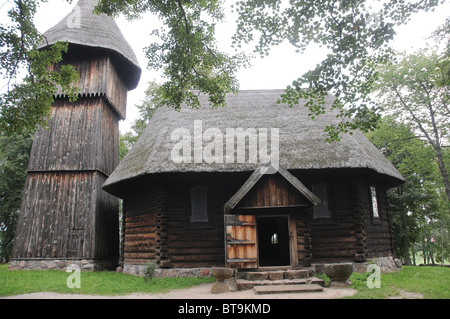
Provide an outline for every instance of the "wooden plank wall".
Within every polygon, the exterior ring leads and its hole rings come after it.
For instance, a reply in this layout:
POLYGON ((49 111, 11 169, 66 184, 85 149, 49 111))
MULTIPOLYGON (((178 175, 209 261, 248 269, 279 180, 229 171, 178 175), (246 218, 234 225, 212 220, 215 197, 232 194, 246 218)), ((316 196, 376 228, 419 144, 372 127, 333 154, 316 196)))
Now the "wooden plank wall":
POLYGON ((262 207, 285 206, 298 205, 307 204, 307 200, 283 177, 279 174, 268 174, 263 176, 245 196, 237 206, 238 208, 249 207, 262 207))
POLYGON ((52 116, 47 128, 40 128, 36 133, 33 141, 33 145, 30 155, 28 170, 33 171, 89 170, 98 170, 109 176, 118 164, 118 122, 114 113, 110 110, 108 105, 101 97, 96 98, 81 98, 72 104, 65 99, 56 100, 52 109, 52 116))
MULTIPOLYGON (((48 128, 41 128, 35 134, 28 167, 28 173, 12 258, 118 258, 118 200, 101 189, 102 184, 118 164, 118 120, 125 117, 127 89, 106 51, 98 50, 72 52, 73 46, 70 53, 65 55, 63 64, 73 64, 79 73, 80 79, 78 84, 80 98, 71 104, 61 88, 57 89, 48 128)), ((56 64, 53 68, 57 69, 62 65, 56 64)))
POLYGON ((82 98, 71 104, 65 99, 56 100, 52 109, 52 115, 48 129, 42 128, 36 132, 30 156, 27 179, 20 216, 21 224, 17 229, 17 236, 13 257, 37 257, 46 258, 53 257, 106 258, 118 256, 118 200, 101 189, 102 184, 118 164, 118 125, 117 116, 102 97, 96 98, 82 98))
POLYGON ((16 258, 22 257, 29 258, 34 257, 38 258, 67 257, 94 258, 94 217, 93 213, 96 202, 95 194, 99 191, 98 187, 100 183, 94 181, 99 177, 97 172, 74 172, 64 173, 56 172, 51 174, 45 173, 29 173, 27 178, 26 185, 18 221, 18 232, 15 239, 12 256, 16 258))
MULTIPOLYGON (((79 73, 80 81, 74 85, 80 88, 78 96, 85 97, 97 97, 102 96, 108 101, 119 115, 121 119, 125 119, 126 115, 126 105, 128 89, 123 81, 119 76, 117 71, 110 58, 105 52, 99 51, 93 51, 89 57, 80 57, 76 55, 69 55, 64 58, 63 64, 72 64, 79 73)), ((57 87, 55 94, 55 98, 65 98, 66 96, 61 87, 57 87)), ((60 69, 60 64, 57 64, 52 67, 56 70, 60 69)))
POLYGON ((96 183, 95 187, 96 193, 94 196, 96 197, 94 213, 95 211, 95 258, 100 259, 113 259, 118 260, 119 254, 119 205, 118 198, 102 190, 102 186, 108 177, 96 171, 96 183))

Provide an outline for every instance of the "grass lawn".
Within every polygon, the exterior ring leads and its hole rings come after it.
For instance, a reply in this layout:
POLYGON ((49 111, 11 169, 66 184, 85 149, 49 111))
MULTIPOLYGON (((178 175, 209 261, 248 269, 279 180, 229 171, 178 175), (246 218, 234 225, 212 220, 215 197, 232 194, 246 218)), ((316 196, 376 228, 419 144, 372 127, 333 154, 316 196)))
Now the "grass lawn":
POLYGON ((353 273, 350 278, 352 282, 352 287, 359 292, 350 298, 354 299, 383 299, 391 296, 395 296, 399 294, 400 290, 422 294, 425 299, 450 299, 450 267, 427 267, 403 266, 400 271, 384 274, 381 275, 381 287, 369 289, 367 286, 367 278, 370 274, 363 274, 353 273))
MULTIPOLYGON (((192 277, 176 278, 155 278, 149 283, 144 282, 143 278, 114 272, 81 272, 81 288, 68 288, 66 282, 70 274, 65 272, 53 270, 39 271, 8 271, 8 265, 0 265, 0 296, 5 296, 37 292, 77 293, 82 294, 111 295, 123 295, 136 292, 147 293, 157 293, 179 288, 186 288, 208 282, 214 282, 215 278, 196 278, 192 277)), ((450 267, 423 267, 405 266, 399 271, 381 275, 381 288, 368 289, 367 284, 367 278, 370 274, 361 274, 355 273, 349 278, 352 282, 352 288, 359 290, 351 299, 382 299, 399 294, 400 290, 421 294, 427 299, 450 299, 450 267)))
POLYGON ((194 277, 172 278, 155 278, 149 283, 144 282, 143 278, 136 276, 112 272, 81 272, 81 288, 68 288, 66 283, 70 273, 54 270, 47 270, 43 271, 37 270, 13 271, 9 271, 7 263, 0 266, 0 297, 5 296, 38 292, 76 293, 81 294, 112 295, 123 295, 137 292, 146 293, 157 293, 179 288, 186 288, 208 282, 214 282, 215 278, 198 278, 194 277))

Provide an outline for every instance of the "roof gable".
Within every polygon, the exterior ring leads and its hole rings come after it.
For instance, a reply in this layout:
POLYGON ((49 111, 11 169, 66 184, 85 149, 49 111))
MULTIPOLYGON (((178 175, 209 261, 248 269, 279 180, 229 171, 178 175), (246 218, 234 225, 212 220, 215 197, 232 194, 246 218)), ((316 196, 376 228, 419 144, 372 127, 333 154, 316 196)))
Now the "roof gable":
POLYGON ((302 183, 294 176, 281 166, 274 168, 269 162, 257 168, 247 180, 241 187, 230 199, 224 206, 224 212, 227 213, 234 209, 255 186, 262 177, 273 173, 273 170, 267 170, 273 168, 278 173, 292 186, 309 201, 310 204, 315 205, 320 204, 320 199, 315 195, 302 183))

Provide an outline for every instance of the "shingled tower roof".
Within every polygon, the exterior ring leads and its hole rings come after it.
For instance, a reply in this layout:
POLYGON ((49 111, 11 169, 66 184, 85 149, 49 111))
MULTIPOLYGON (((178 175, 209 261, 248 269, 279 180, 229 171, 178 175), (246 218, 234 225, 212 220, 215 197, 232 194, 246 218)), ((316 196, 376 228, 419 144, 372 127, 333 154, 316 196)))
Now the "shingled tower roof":
POLYGON ((141 74, 141 70, 136 57, 132 49, 124 37, 115 21, 110 17, 104 14, 96 15, 93 11, 99 0, 79 0, 71 12, 58 23, 44 33, 44 41, 39 46, 40 49, 60 41, 66 41, 71 45, 109 50, 117 57, 119 71, 126 83, 129 90, 133 89, 137 86, 141 74))

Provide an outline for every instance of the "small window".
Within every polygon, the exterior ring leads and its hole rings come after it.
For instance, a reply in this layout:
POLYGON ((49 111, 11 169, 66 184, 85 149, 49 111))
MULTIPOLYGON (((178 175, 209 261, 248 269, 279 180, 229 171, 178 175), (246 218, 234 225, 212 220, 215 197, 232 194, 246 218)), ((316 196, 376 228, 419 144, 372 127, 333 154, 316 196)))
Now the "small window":
POLYGON ((207 204, 207 186, 195 186, 190 188, 191 202, 191 210, 190 223, 208 223, 207 204))
POLYGON ((331 217, 331 213, 329 209, 328 193, 327 188, 327 184, 325 183, 317 183, 312 185, 312 191, 321 201, 320 203, 314 206, 313 211, 313 217, 314 219, 323 218, 329 218, 331 217))
POLYGON ((378 204, 376 187, 372 185, 373 186, 370 186, 371 205, 372 207, 372 217, 375 218, 379 218, 379 211, 378 204))

